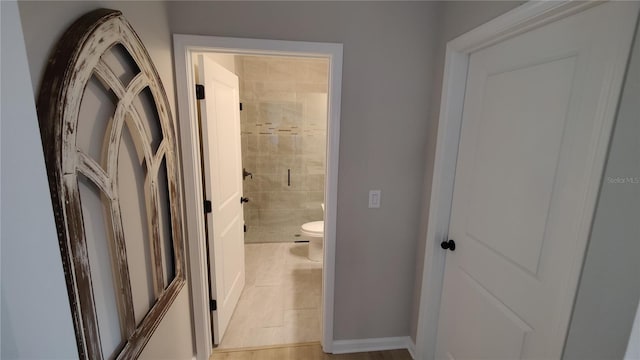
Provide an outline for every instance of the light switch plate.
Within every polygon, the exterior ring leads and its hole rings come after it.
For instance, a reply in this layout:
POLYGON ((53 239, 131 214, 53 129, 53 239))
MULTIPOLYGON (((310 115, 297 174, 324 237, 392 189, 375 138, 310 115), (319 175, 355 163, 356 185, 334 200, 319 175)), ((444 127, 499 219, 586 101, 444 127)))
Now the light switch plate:
POLYGON ((370 190, 369 193, 369 208, 380 208, 381 200, 381 190, 370 190))

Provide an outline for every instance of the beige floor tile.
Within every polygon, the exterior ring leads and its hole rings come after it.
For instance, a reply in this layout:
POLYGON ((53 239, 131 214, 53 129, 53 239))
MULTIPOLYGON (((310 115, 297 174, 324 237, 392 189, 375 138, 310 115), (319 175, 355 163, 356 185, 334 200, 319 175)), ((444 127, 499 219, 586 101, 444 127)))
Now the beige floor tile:
POLYGON ((284 330, 284 339, 286 343, 294 343, 316 341, 321 338, 320 322, 317 315, 318 311, 317 309, 305 309, 303 310, 289 310, 285 311, 284 330))
POLYGON ((246 283, 252 285, 260 286, 279 285, 282 283, 282 273, 284 270, 284 260, 285 244, 249 244, 244 247, 250 249, 245 261, 246 272, 249 279, 246 283))
MULTIPOLYGON (((287 247, 284 252, 284 259, 287 264, 312 264, 314 263, 307 258, 308 252, 308 243, 295 243, 292 245, 287 247)), ((321 267, 321 263, 319 263, 321 267)))
POLYGON ((306 244, 286 243, 266 243, 262 244, 245 244, 246 284, 219 349, 228 349, 296 343, 320 340, 322 268, 322 264, 310 261, 306 256, 306 244))
POLYGON ((254 286, 256 287, 245 288, 233 316, 231 321, 235 321, 244 327, 254 328, 259 327, 268 327, 283 326, 284 317, 283 313, 284 309, 284 295, 280 286, 254 286))
POLYGON ((214 360, 252 360, 254 353, 252 352, 246 351, 248 352, 238 352, 220 353, 216 353, 212 354, 211 359, 214 360))
POLYGON ((240 323, 231 321, 222 340, 222 341, 218 348, 223 349, 228 349, 239 348, 243 347, 244 339, 248 338, 246 331, 249 328, 244 328, 240 323))
POLYGON ((316 360, 412 360, 411 356, 407 350, 396 350, 373 352, 367 352, 351 354, 327 354, 323 353, 320 343, 310 343, 279 346, 274 346, 263 348, 257 348, 238 350, 229 350, 217 351, 212 354, 210 360, 316 360))
POLYGON ((259 268, 259 272, 256 276, 254 286, 263 286, 282 285, 283 281, 284 263, 280 262, 274 262, 265 264, 259 268))
POLYGON ((253 328, 249 329, 247 338, 244 342, 244 347, 248 347, 267 346, 275 344, 284 344, 284 327, 280 326, 281 327, 271 327, 253 328))
POLYGON ((320 306, 320 300, 321 295, 319 289, 317 291, 314 289, 311 290, 307 289, 293 289, 284 292, 284 310, 311 309, 318 309, 320 306))

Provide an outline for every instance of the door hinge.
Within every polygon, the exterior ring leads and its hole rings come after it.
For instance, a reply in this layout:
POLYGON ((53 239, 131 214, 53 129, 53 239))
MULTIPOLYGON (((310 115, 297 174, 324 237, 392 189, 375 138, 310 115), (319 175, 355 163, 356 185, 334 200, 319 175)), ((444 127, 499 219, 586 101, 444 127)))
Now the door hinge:
POLYGON ((215 300, 211 300, 210 298, 210 304, 209 302, 210 307, 210 311, 216 311, 217 309, 217 301, 215 300))
POLYGON ((247 225, 245 224, 243 227, 244 229, 245 234, 247 231, 247 225))
POLYGON ((196 99, 199 100, 205 99, 205 90, 204 85, 198 84, 196 84, 196 99))
POLYGON ((243 103, 240 103, 239 106, 239 110, 242 111, 243 111, 243 103))
POLYGON ((204 203, 204 210, 205 214, 211 213, 212 211, 212 205, 211 201, 207 200, 205 200, 204 203))

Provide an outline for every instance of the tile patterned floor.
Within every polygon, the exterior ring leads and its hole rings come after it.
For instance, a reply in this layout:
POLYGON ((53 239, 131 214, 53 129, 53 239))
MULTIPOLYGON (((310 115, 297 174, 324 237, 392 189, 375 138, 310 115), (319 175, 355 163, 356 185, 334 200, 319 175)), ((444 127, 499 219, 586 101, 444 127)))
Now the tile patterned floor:
POLYGON ((307 257, 307 243, 266 243, 262 244, 245 244, 246 285, 235 310, 226 333, 217 349, 228 349, 319 341, 321 337, 321 305, 322 263, 310 261, 307 257))
POLYGON ((374 352, 369 352, 346 354, 325 354, 322 349, 319 343, 307 343, 287 346, 282 346, 252 349, 232 350, 219 350, 213 353, 209 360, 411 360, 412 358, 408 351, 404 349, 374 352))

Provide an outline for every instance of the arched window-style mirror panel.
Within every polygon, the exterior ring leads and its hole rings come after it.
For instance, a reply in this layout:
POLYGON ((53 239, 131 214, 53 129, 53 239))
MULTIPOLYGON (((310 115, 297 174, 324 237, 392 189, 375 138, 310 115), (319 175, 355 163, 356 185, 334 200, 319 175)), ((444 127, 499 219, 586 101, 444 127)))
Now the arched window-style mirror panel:
POLYGON ((101 9, 89 13, 77 20, 64 34, 49 61, 40 90, 37 108, 58 234, 80 357, 84 359, 130 359, 138 356, 185 283, 181 197, 179 182, 175 129, 166 95, 157 72, 139 38, 118 10, 101 9))

